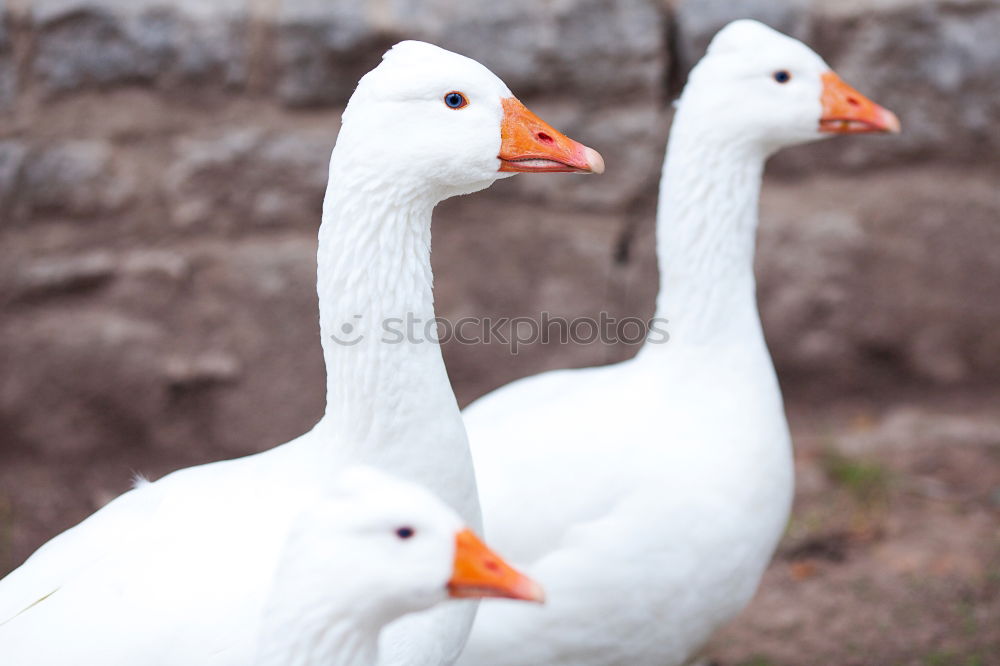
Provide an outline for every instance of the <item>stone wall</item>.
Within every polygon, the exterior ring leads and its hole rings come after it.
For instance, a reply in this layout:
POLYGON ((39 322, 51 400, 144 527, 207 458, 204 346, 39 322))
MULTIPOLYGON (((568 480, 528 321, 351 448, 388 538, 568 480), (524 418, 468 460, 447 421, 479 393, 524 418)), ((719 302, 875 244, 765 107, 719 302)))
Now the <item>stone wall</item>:
MULTIPOLYGON (((315 238, 328 161, 343 105, 359 75, 373 66, 386 46, 404 38, 422 38, 465 53, 492 67, 540 116, 603 153, 610 169, 603 177, 523 176, 441 207, 434 232, 437 300, 443 316, 561 314, 650 315, 656 287, 651 223, 672 98, 713 32, 734 17, 755 16, 811 42, 848 81, 901 115, 903 136, 843 138, 786 152, 771 165, 763 202, 759 258, 760 294, 766 330, 790 400, 854 393, 890 401, 895 392, 983 386, 1000 379, 1000 166, 1000 0, 743 1, 477 0, 0 0, 0 455, 56 455, 71 463, 134 450, 139 461, 158 451, 173 462, 240 454, 286 440, 306 429, 321 412, 322 375, 314 294, 315 238)), ((549 368, 606 362, 630 356, 630 347, 536 345, 512 357, 503 345, 467 347, 452 344, 445 353, 462 401, 516 377, 549 368)))

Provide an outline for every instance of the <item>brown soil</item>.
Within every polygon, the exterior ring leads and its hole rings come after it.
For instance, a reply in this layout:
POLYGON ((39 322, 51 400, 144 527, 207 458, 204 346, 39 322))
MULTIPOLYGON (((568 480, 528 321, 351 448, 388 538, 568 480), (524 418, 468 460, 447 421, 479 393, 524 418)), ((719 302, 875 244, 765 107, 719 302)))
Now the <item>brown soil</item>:
POLYGON ((1000 410, 995 396, 929 398, 876 411, 861 406, 792 410, 791 418, 796 447, 797 493, 793 517, 784 540, 752 604, 732 625, 716 636, 706 652, 718 666, 983 666, 1000 664, 1000 410))

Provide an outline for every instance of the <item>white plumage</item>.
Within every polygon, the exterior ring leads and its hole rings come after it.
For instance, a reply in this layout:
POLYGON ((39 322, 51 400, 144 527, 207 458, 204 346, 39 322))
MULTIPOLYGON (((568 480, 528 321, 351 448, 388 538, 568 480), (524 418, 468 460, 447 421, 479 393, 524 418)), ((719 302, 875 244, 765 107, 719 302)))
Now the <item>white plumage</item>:
MULTIPOLYGON (((507 171, 539 169, 514 167, 509 160, 545 158, 556 147, 564 150, 544 164, 546 170, 589 171, 600 157, 546 126, 548 148, 520 129, 542 123, 514 100, 505 84, 479 63, 427 44, 405 41, 388 52, 379 66, 362 79, 350 101, 332 158, 318 249, 318 288, 322 342, 328 377, 326 414, 313 430, 288 443, 258 455, 185 469, 126 493, 77 526, 54 538, 0 583, 0 662, 20 665, 247 665, 255 638, 254 616, 270 583, 262 568, 273 559, 301 503, 319 498, 346 466, 362 463, 431 489, 478 531, 480 512, 466 435, 437 343, 429 340, 384 341, 384 324, 391 320, 434 320, 429 229, 433 207, 445 198, 484 189, 507 171), (460 91, 469 104, 458 110, 445 103, 452 91, 460 91), (520 136, 512 149, 509 134, 520 136)), ((462 602, 407 617, 384 632, 383 663, 441 665, 456 660, 475 614, 474 602, 462 602)))
POLYGON ((463 524, 455 512, 420 487, 362 468, 351 468, 340 478, 334 495, 303 505, 289 525, 270 578, 269 591, 260 610, 256 645, 251 663, 255 666, 370 666, 377 663, 378 635, 387 623, 406 614, 431 607, 447 598, 447 584, 453 569, 456 536, 463 524), (414 535, 402 541, 396 532, 407 528, 414 535))
MULTIPOLYGON (((712 632, 748 603, 785 526, 794 489, 791 446, 780 392, 757 312, 753 264, 758 199, 764 160, 778 148, 819 138, 828 114, 828 65, 804 45, 753 21, 738 21, 720 32, 690 76, 675 117, 661 183, 657 235, 661 281, 656 317, 668 320, 669 342, 647 343, 635 359, 614 366, 551 372, 512 383, 474 402, 464 413, 476 464, 487 535, 493 544, 545 586, 552 602, 544 608, 497 606, 481 609, 461 663, 470 665, 677 666, 691 657, 712 632)), ((895 117, 865 100, 873 116, 892 130, 895 117)))
POLYGON ((464 524, 455 512, 423 488, 365 468, 352 467, 335 480, 326 494, 317 495, 313 486, 300 489, 238 486, 220 489, 226 499, 210 503, 195 516, 191 506, 174 493, 155 515, 148 528, 118 543, 114 550, 10 624, 18 631, 3 636, 3 662, 17 665, 98 663, 103 665, 168 664, 237 664, 263 666, 371 666, 377 662, 379 634, 386 624, 404 615, 427 609, 447 599, 460 563, 487 557, 498 571, 483 569, 473 582, 478 596, 517 596, 538 600, 537 588, 473 539, 473 549, 458 550, 464 524), (181 529, 199 548, 164 537, 181 529), (96 621, 107 625, 107 630, 82 632, 96 621), (34 639, 39 633, 49 635, 48 641, 34 639))
POLYGON ((275 567, 270 590, 261 613, 254 666, 371 666, 378 663, 378 637, 384 625, 406 614, 426 609, 454 596, 499 596, 539 601, 542 593, 536 584, 515 572, 471 534, 454 511, 424 489, 365 468, 352 468, 339 480, 336 495, 304 506, 292 523, 275 567))

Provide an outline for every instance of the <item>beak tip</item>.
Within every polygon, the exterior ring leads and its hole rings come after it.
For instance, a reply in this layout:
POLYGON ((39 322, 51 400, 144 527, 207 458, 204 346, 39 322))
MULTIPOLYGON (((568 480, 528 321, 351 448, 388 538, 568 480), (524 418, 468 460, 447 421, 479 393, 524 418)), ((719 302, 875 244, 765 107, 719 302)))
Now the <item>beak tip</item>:
POLYGON ((885 125, 887 132, 891 134, 901 134, 901 124, 896 114, 890 111, 886 111, 887 115, 885 125))
POLYGON ((602 174, 605 170, 605 163, 600 153, 593 149, 585 146, 584 152, 589 168, 590 173, 597 174, 602 174))
POLYGON ((536 603, 543 604, 546 602, 546 596, 544 590, 540 584, 533 580, 529 580, 531 584, 525 599, 527 601, 531 601, 536 603))

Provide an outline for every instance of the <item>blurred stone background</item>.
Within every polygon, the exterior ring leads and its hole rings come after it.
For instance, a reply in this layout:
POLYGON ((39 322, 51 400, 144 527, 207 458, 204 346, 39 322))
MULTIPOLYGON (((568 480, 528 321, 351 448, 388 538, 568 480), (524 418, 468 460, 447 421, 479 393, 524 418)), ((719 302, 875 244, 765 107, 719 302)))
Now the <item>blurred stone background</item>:
MULTIPOLYGON (((342 109, 357 79, 397 40, 421 38, 474 57, 493 69, 539 116, 605 155, 609 170, 603 177, 521 176, 439 208, 433 239, 439 316, 651 315, 656 285, 653 239, 655 196, 673 99, 713 33, 732 18, 756 17, 811 44, 851 84, 902 117, 902 136, 841 138, 788 151, 771 162, 763 198, 758 260, 759 292, 767 337, 789 402, 800 464, 798 518, 757 604, 713 649, 722 664, 996 664, 1000 646, 1000 128, 1000 0, 331 0, 0 0, 0 574, 17 564, 39 544, 124 490, 133 469, 155 477, 179 466, 261 450, 304 432, 322 413, 323 379, 314 289, 316 236, 329 156, 342 109), (891 592, 883 605, 852 596, 830 607, 832 593, 874 581, 891 592), (888 640, 897 613, 907 613, 915 635, 888 640), (943 575, 943 588, 910 588, 930 572, 943 575), (831 502, 843 509, 836 516, 812 515, 831 502), (831 615, 853 618, 831 628, 831 615)), ((512 357, 505 346, 448 345, 444 353, 462 404, 500 384, 544 369, 618 361, 635 353, 631 347, 535 345, 512 357)))

